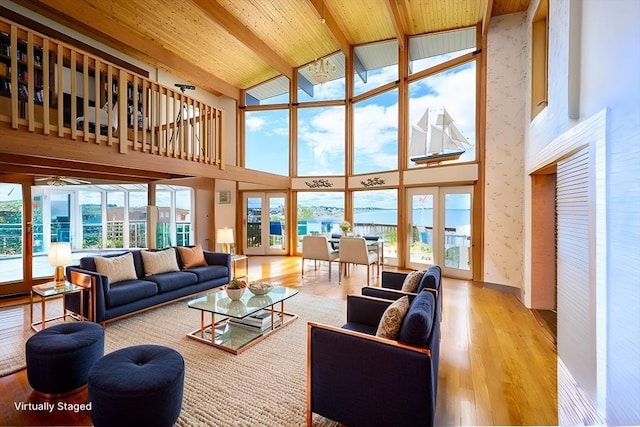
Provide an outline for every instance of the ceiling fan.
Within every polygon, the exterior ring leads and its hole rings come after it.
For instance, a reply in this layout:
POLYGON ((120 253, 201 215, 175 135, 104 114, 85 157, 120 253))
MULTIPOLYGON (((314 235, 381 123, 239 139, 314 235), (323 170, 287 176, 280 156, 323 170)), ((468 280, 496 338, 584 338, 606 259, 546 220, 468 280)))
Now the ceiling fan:
POLYGON ((59 186, 72 185, 91 184, 90 181, 62 176, 51 176, 47 177, 35 178, 36 183, 43 183, 50 186, 59 186))

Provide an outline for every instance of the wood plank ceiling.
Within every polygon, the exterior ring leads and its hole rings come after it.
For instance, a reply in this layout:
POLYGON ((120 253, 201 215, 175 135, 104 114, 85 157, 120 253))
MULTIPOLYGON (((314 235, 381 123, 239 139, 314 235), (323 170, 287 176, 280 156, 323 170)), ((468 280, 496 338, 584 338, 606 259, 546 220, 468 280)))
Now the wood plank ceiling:
POLYGON ((491 16, 527 11, 530 0, 148 0, 140 1, 118 0, 13 0, 18 4, 59 22, 141 61, 169 72, 206 90, 238 99, 241 88, 245 89, 281 74, 291 78, 296 67, 304 66, 319 57, 341 50, 348 56, 349 46, 397 38, 402 49, 408 36, 481 24, 485 33, 491 16))

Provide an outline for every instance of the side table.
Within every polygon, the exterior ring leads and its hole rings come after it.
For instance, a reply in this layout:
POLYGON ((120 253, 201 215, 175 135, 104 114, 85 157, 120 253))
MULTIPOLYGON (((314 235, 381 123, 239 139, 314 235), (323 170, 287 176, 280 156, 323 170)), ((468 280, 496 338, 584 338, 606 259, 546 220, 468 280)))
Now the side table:
POLYGON ((46 323, 55 320, 66 317, 67 313, 64 296, 66 294, 80 293, 80 318, 84 320, 83 306, 84 308, 84 294, 85 288, 66 281, 62 282, 49 282, 39 285, 33 285, 30 294, 30 326, 36 332, 46 328, 46 323), (47 299, 58 296, 62 296, 62 315, 46 319, 46 305, 47 299), (41 319, 37 322, 33 322, 34 302, 34 294, 40 297, 41 311, 41 319))
POLYGON ((231 256, 231 262, 232 270, 231 279, 234 279, 244 277, 248 280, 248 259, 249 259, 247 255, 242 255, 236 254, 231 256), (238 271, 238 264, 244 262, 244 274, 238 274, 237 269, 238 271))

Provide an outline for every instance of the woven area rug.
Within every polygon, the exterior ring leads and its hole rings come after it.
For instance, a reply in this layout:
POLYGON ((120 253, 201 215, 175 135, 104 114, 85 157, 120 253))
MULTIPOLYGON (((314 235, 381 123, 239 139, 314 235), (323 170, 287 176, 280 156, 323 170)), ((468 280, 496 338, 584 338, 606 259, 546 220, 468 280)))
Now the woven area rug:
MULTIPOLYGON (((26 368, 24 344, 28 338, 35 333, 29 326, 29 304, 23 305, 13 306, 0 309, 0 378, 26 368), (22 337, 22 339, 16 339, 16 337, 22 337)), ((47 311, 48 317, 51 312, 47 311)), ((58 310, 51 310, 52 312, 58 310)))
MULTIPOLYGON (((121 348, 141 344, 156 344, 168 346, 180 352, 185 361, 185 381, 183 407, 176 426, 305 426, 306 382, 307 321, 311 321, 335 325, 343 324, 346 317, 346 301, 331 299, 301 293, 285 301, 286 310, 299 316, 295 321, 239 355, 234 355, 189 338, 185 335, 199 327, 200 312, 187 307, 186 301, 181 301, 108 324, 106 330, 105 354, 121 348)), ((8 373, 25 368, 24 343, 11 351, 12 357, 7 357, 7 348, 3 348, 2 367, 8 373)), ((2 329, 2 333, 23 333, 25 342, 33 333, 23 326, 27 321, 17 327, 2 329)), ((332 425, 329 419, 325 422, 320 425, 332 425)), ((56 304, 51 304, 52 315, 56 304)), ((28 305, 25 312, 28 319, 28 305)), ((47 314, 51 311, 47 304, 47 314)))

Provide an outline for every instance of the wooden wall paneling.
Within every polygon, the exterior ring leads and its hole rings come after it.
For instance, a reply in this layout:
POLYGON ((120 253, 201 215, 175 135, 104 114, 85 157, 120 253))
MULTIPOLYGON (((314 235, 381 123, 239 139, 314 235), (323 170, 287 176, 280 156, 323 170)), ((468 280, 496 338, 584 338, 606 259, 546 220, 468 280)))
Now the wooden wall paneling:
POLYGON ((50 131, 50 106, 51 102, 50 97, 51 90, 50 71, 50 62, 49 58, 50 54, 49 40, 45 37, 42 42, 43 52, 42 56, 43 78, 43 134, 49 135, 50 131))

